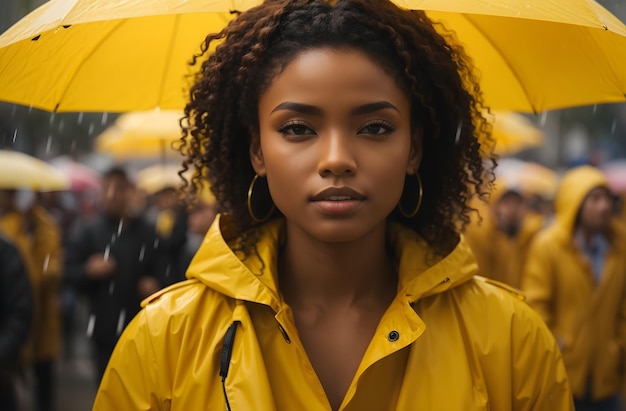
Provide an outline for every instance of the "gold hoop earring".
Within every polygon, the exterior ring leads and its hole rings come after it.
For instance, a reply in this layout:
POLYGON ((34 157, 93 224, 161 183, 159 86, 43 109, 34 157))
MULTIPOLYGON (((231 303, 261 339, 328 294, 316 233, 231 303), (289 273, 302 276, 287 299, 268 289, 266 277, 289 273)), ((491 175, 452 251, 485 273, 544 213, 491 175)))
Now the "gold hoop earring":
POLYGON ((421 206, 423 195, 423 188, 422 184, 421 179, 418 173, 413 174, 415 175, 418 187, 417 190, 411 189, 410 186, 407 190, 408 184, 408 175, 405 181, 404 188, 402 196, 405 197, 405 193, 409 193, 408 200, 412 200, 415 201, 413 197, 415 192, 417 192, 417 197, 416 204, 413 208, 410 213, 406 211, 402 204, 403 198, 401 198, 397 206, 398 210, 402 216, 408 219, 414 217, 418 212, 421 206))
MULTIPOLYGON (((275 210, 275 206, 272 200, 269 192, 269 188, 267 184, 267 178, 261 179, 259 175, 256 173, 250 184, 247 195, 247 205, 249 214, 252 219, 257 223, 262 223, 268 221, 274 212, 275 210), (254 201, 257 205, 262 204, 260 205, 266 204, 265 205, 269 202, 271 206, 268 211, 266 211, 263 217, 259 218, 254 210, 255 206, 253 205, 253 196, 256 188, 256 184, 260 181, 265 181, 265 189, 263 194, 259 194, 263 198, 257 198, 257 201, 254 201)), ((260 193, 259 190, 255 192, 260 193)))

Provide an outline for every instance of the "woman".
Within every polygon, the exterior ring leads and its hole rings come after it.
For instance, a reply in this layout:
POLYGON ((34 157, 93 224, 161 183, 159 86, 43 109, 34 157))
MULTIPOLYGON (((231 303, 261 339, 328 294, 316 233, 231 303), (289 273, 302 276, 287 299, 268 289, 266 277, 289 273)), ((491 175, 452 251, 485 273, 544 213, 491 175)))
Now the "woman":
POLYGON ((216 219, 186 274, 190 280, 152 297, 121 339, 100 388, 94 409, 229 410, 571 410, 571 398, 558 348, 540 319, 515 295, 476 277, 476 263, 457 231, 468 219, 470 191, 485 194, 478 136, 487 133, 478 87, 463 53, 438 34, 423 13, 401 10, 388 1, 342 0, 330 4, 320 0, 274 0, 242 14, 220 33, 206 37, 204 51, 219 41, 192 90, 186 113, 189 122, 182 150, 187 156, 184 165, 197 167, 193 185, 200 188, 205 174, 224 213, 216 219))

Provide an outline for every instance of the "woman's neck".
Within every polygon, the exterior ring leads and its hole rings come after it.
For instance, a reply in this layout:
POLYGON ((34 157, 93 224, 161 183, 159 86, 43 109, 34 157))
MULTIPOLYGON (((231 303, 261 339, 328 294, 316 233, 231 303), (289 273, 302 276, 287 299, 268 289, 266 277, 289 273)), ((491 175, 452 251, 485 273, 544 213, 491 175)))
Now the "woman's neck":
POLYGON ((395 265, 386 248, 386 231, 384 225, 356 241, 348 243, 329 243, 321 242, 294 228, 287 226, 285 245, 279 257, 279 277, 281 291, 288 304, 312 304, 328 306, 368 304, 382 299, 386 301, 395 296, 397 285, 395 265))

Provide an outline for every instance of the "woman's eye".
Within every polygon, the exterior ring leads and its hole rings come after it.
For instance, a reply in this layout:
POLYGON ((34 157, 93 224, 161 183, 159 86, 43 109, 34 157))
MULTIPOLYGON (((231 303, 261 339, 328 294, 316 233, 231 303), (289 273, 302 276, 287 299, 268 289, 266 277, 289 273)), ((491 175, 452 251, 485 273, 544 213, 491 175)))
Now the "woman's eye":
POLYGON ((385 122, 373 122, 375 123, 366 124, 359 132, 359 134, 380 135, 388 134, 394 130, 393 126, 389 123, 385 122))
POLYGON ((315 133, 311 128, 303 124, 299 123, 288 123, 283 126, 278 130, 281 134, 297 136, 314 135, 315 133))

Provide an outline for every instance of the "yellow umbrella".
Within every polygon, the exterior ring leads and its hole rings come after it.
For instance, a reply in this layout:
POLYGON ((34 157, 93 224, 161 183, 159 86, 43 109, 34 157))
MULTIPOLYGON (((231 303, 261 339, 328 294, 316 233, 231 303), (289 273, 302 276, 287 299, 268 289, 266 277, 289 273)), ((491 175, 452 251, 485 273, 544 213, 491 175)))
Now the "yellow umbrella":
POLYGON ((498 160, 498 165, 495 171, 496 177, 496 181, 502 181, 507 188, 517 189, 525 195, 538 195, 546 199, 552 199, 556 192, 559 178, 557 173, 551 169, 537 163, 511 158, 498 160))
POLYGON ((518 113, 506 111, 497 111, 484 115, 492 125, 492 135, 495 141, 495 152, 500 155, 511 155, 525 149, 542 146, 544 142, 543 132, 539 129, 526 117, 518 113))
MULTIPOLYGON (((144 191, 147 195, 152 195, 166 188, 180 188, 183 182, 178 173, 182 167, 169 164, 157 164, 142 169, 138 171, 136 179, 137 183, 137 187, 144 191)), ((205 183, 197 196, 199 200, 207 204, 214 204, 215 200, 207 180, 205 180, 205 183)), ((187 181, 191 181, 192 171, 189 170, 184 174, 187 181)))
POLYGON ((159 164, 144 168, 138 171, 136 179, 137 187, 144 191, 147 195, 152 195, 164 189, 169 188, 178 189, 182 184, 182 180, 178 173, 181 167, 172 165, 159 164))
POLYGON ((174 152, 172 144, 180 139, 181 135, 180 120, 183 116, 182 112, 171 110, 131 112, 121 115, 112 126, 96 137, 95 146, 97 151, 109 154, 118 159, 167 157, 168 153, 174 152))
POLYGON ((0 189, 30 189, 36 191, 57 191, 68 190, 70 186, 68 178, 61 171, 41 160, 35 157, 19 152, 4 150, 0 150, 0 189))
MULTIPOLYGON (((182 110, 187 99, 190 80, 196 69, 187 64, 207 33, 219 30, 233 16, 229 11, 244 10, 258 3, 258 0, 72 0, 51 0, 28 15, 0 36, 0 100, 56 111, 111 111, 120 112, 155 108, 182 110)), ((455 32, 472 57, 479 72, 487 104, 494 108, 530 112, 587 104, 626 101, 626 27, 615 17, 592 0, 509 0, 487 1, 452 0, 394 0, 403 7, 426 10, 431 17, 455 32)))

